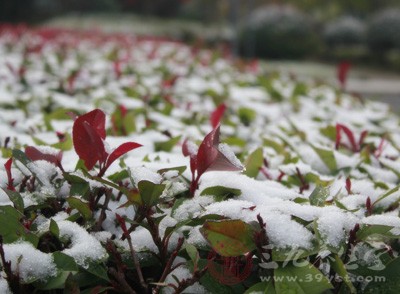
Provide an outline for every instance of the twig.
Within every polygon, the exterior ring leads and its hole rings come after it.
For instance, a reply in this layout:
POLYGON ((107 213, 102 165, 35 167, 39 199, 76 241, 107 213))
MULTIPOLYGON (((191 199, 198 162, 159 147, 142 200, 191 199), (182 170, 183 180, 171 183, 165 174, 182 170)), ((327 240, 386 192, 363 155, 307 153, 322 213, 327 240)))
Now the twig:
POLYGON ((108 205, 112 195, 112 193, 111 189, 107 189, 105 192, 105 199, 101 209, 100 215, 98 219, 94 228, 94 231, 100 231, 102 226, 103 221, 106 219, 106 210, 108 209, 108 205))
POLYGON ((123 289, 125 289, 125 292, 131 294, 135 294, 138 293, 134 291, 130 286, 125 279, 125 276, 123 272, 118 271, 113 268, 109 268, 108 272, 116 279, 123 289))
POLYGON ((202 270, 194 272, 191 278, 185 279, 179 282, 178 287, 174 286, 175 292, 174 294, 178 294, 181 293, 188 287, 199 281, 203 275, 207 272, 208 268, 208 266, 205 266, 202 270))
MULTIPOLYGON (((173 263, 183 245, 184 241, 184 238, 180 237, 178 240, 178 242, 175 249, 170 256, 168 260, 166 266, 165 264, 164 270, 158 282, 159 283, 163 283, 168 275, 172 270, 173 263)), ((154 291, 153 293, 156 294, 158 294, 160 290, 160 286, 157 286, 154 291)), ((174 270, 176 268, 175 266, 174 270)))
POLYGON ((148 286, 145 281, 143 275, 141 268, 140 263, 138 259, 135 251, 133 247, 132 242, 130 235, 127 238, 132 258, 133 258, 134 263, 136 271, 138 275, 139 281, 142 287, 147 290, 148 288, 148 286))

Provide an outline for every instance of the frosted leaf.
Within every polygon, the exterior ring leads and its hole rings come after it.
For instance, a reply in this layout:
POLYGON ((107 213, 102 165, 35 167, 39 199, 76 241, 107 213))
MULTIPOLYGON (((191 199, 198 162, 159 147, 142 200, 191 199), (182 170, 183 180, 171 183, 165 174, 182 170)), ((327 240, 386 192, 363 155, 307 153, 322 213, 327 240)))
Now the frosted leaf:
POLYGON ((73 257, 77 264, 85 268, 88 266, 88 262, 93 261, 99 261, 103 260, 107 257, 107 253, 98 240, 87 232, 86 230, 77 224, 66 220, 57 222, 60 232, 60 237, 63 238, 69 239, 71 243, 70 247, 62 251, 63 253, 73 257))
MULTIPOLYGON (((144 251, 149 250, 155 253, 158 253, 158 249, 154 242, 150 233, 147 229, 143 228, 137 228, 135 231, 130 234, 132 239, 133 246, 136 251, 144 251)), ((129 247, 126 249, 129 250, 129 247)))
POLYGON ((32 243, 24 242, 19 242, 21 243, 5 244, 3 245, 5 254, 5 259, 11 262, 11 265, 13 272, 19 271, 19 274, 22 280, 27 283, 37 280, 45 280, 50 277, 56 275, 57 271, 56 266, 54 263, 52 255, 44 253, 33 247, 32 243))
POLYGON ((161 183, 162 179, 161 175, 143 166, 138 166, 140 167, 134 167, 130 169, 133 180, 136 184, 143 180, 149 181, 154 183, 157 184, 161 183))
POLYGON ((105 243, 110 239, 112 238, 112 234, 110 232, 104 231, 100 231, 102 232, 95 232, 91 233, 92 236, 96 238, 99 242, 104 243, 105 243))
POLYGON ((390 226, 394 227, 390 232, 396 235, 400 235, 400 219, 398 216, 386 214, 382 214, 384 215, 372 215, 368 217, 366 217, 361 221, 365 224, 376 225, 383 225, 390 226))
POLYGON ((349 213, 345 213, 334 207, 327 207, 323 209, 323 212, 317 221, 319 231, 324 240, 330 245, 334 247, 338 247, 345 238, 345 233, 352 229, 359 220, 354 216, 349 213))
POLYGON ((312 241, 314 238, 313 234, 307 229, 303 226, 296 222, 291 219, 291 216, 274 213, 260 213, 267 225, 267 234, 272 244, 279 248, 299 248, 312 249, 312 241))
POLYGON ((206 206, 214 201, 213 197, 209 196, 197 196, 197 195, 191 199, 186 200, 175 210, 173 215, 175 219, 182 221, 182 220, 189 219, 193 217, 196 217, 204 208, 206 206))
POLYGON ((201 233, 199 229, 203 226, 198 225, 200 226, 196 226, 190 229, 188 238, 186 241, 190 244, 192 244, 196 246, 206 246, 208 243, 201 233))
POLYGON ((229 145, 223 143, 218 145, 218 149, 234 166, 240 169, 243 169, 244 167, 232 150, 229 146, 229 145))

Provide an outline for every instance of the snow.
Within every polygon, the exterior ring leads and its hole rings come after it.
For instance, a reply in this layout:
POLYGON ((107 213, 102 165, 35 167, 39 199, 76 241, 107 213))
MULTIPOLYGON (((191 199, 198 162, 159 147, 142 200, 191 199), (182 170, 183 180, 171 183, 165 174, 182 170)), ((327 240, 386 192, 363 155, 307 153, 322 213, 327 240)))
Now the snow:
POLYGON ((381 215, 374 215, 366 217, 362 220, 363 223, 373 225, 379 225, 392 226, 393 228, 390 232, 394 234, 395 235, 400 235, 400 219, 398 216, 394 215, 387 214, 383 214, 381 215))
POLYGON ((12 270, 15 274, 18 271, 21 278, 25 283, 28 283, 37 280, 41 280, 43 281, 52 276, 55 276, 57 272, 56 267, 54 263, 52 255, 44 253, 37 249, 33 247, 32 243, 24 242, 18 242, 16 243, 8 244, 4 244, 4 248, 5 256, 6 261, 10 261, 12 270))
POLYGON ((5 276, 4 272, 0 272, 0 293, 7 294, 12 294, 12 293, 9 287, 8 283, 4 277, 5 276))
POLYGON ((345 232, 353 229, 358 220, 356 217, 348 213, 345 213, 339 210, 334 208, 330 209, 328 207, 324 212, 317 220, 318 229, 321 234, 323 239, 325 239, 326 243, 334 247, 338 248, 341 242, 344 242, 345 236, 345 232))
MULTIPOLYGON (((174 276, 180 280, 191 278, 192 276, 191 272, 186 267, 180 266, 170 273, 166 278, 165 282, 168 284, 178 285, 177 284, 176 280, 172 277, 174 276)), ((192 285, 184 290, 183 293, 197 293, 201 294, 204 293, 208 293, 204 287, 197 282, 192 285)), ((174 288, 171 287, 163 289, 163 293, 174 293, 173 289, 174 288)))
POLYGON ((218 147, 219 152, 221 152, 228 160, 231 163, 236 167, 240 169, 242 169, 244 168, 242 164, 236 156, 230 147, 226 144, 219 144, 218 147))
POLYGON ((60 237, 68 239, 71 241, 71 246, 68 248, 63 250, 62 252, 67 255, 73 257, 77 264, 85 268, 88 267, 90 262, 94 261, 98 261, 105 260, 107 256, 106 250, 104 248, 98 240, 87 232, 86 230, 77 224, 66 220, 57 222, 60 232, 60 237))
MULTIPOLYGON (((87 40, 79 40, 59 63, 57 53, 61 43, 45 44, 41 58, 28 56, 27 87, 20 84, 17 78, 6 69, 5 59, 16 68, 20 67, 25 40, 21 39, 15 50, 8 50, 5 42, 0 35, 0 54, 5 57, 0 61, 0 146, 10 137, 8 148, 21 148, 26 145, 34 146, 44 153, 55 155, 61 150, 49 146, 59 142, 56 131, 71 134, 73 120, 51 119, 51 112, 66 109, 80 114, 100 107, 107 115, 107 136, 105 144, 109 152, 124 142, 132 141, 144 145, 128 153, 108 169, 105 177, 126 169, 130 176, 117 183, 133 190, 143 180, 167 185, 161 197, 163 204, 153 211, 157 217, 163 216, 159 229, 162 236, 167 228, 185 221, 212 214, 251 223, 257 220, 257 214, 263 218, 270 243, 277 249, 300 248, 309 250, 316 249, 327 258, 331 253, 324 250, 326 246, 338 248, 347 240, 349 232, 355 224, 388 225, 394 235, 400 235, 399 208, 389 206, 400 199, 400 190, 373 205, 373 215, 366 217, 366 202, 369 197, 373 203, 400 183, 400 146, 399 117, 388 111, 387 105, 375 102, 360 103, 357 99, 336 89, 307 81, 305 95, 295 96, 296 80, 284 75, 270 79, 271 87, 282 95, 282 102, 276 103, 272 94, 257 82, 257 76, 237 69, 229 59, 221 59, 213 62, 209 51, 201 51, 194 57, 189 47, 146 41, 136 43, 127 36, 127 46, 121 47, 117 58, 128 58, 122 66, 124 74, 117 80, 109 54, 121 44, 116 41, 95 44, 87 40), (222 100, 228 106, 221 124, 221 142, 217 149, 239 169, 243 169, 249 153, 261 146, 265 160, 262 164, 267 174, 259 172, 256 178, 250 178, 241 172, 210 171, 200 176, 198 188, 192 198, 183 195, 189 189, 191 176, 190 159, 182 155, 182 145, 185 141, 190 154, 197 154, 198 146, 210 130, 209 115, 222 100), (370 146, 359 153, 345 147, 335 148, 335 123, 344 124, 355 133, 356 142, 363 130, 370 132, 364 142, 370 146), (134 112, 136 131, 124 136, 110 136, 111 115, 119 104, 134 112), (217 202, 213 195, 201 195, 206 188, 220 186, 240 190, 240 195, 217 202), (310 205, 310 195, 319 184, 329 191, 328 197, 322 207, 310 205), (169 152, 155 152, 155 144, 178 136, 182 139, 169 152), (58 88, 72 72, 80 67, 80 71, 72 92, 62 91, 58 88), (338 170, 331 170, 314 148, 332 152, 338 170), (236 113, 244 107, 254 111, 254 119, 244 124, 236 113), (172 76, 179 75, 175 85, 168 89, 161 87, 164 72, 172 76), (187 166, 182 175, 173 170, 160 175, 159 169, 187 166), (310 186, 302 191, 299 185, 301 175, 310 186), (382 155, 372 152, 385 140, 382 155), (162 97, 169 94, 174 103, 170 105, 162 97), (53 73, 45 72, 44 61, 52 68, 53 73), (346 178, 351 180, 351 192, 346 189, 346 178), (78 62, 76 54, 80 54, 87 59, 78 62), (348 210, 340 208, 335 201, 340 201, 348 210), (41 146, 33 139, 40 139, 45 146, 41 146), (181 204, 173 206, 178 196, 181 204), (206 65, 195 59, 211 63, 206 65), (44 108, 50 115, 41 113, 44 108)), ((92 222, 80 224, 66 220, 71 217, 65 198, 70 196, 71 183, 57 184, 64 178, 61 170, 53 164, 42 160, 29 163, 27 167, 14 157, 12 176, 26 208, 44 204, 50 199, 62 201, 63 209, 51 217, 58 224, 62 241, 70 240, 70 246, 61 252, 74 258, 80 266, 87 268, 91 261, 105 261, 108 256, 103 244, 111 238, 122 251, 129 251, 128 242, 120 239, 122 231, 115 218, 116 212, 129 221, 137 217, 137 207, 127 204, 128 198, 113 187, 101 231, 89 233, 92 222), (33 175, 37 177, 33 187, 21 187, 22 180, 33 175)), ((44 280, 56 272, 51 255, 41 252, 26 241, 5 245, 5 251, 15 266, 20 254, 24 254, 20 266, 25 282, 34 279, 44 280)), ((91 191, 102 191, 104 184, 87 176, 75 167, 79 158, 73 149, 63 151, 62 164, 65 172, 88 181, 91 191)), ((186 242, 205 248, 207 243, 200 231, 201 226, 183 226, 171 236, 168 250, 173 250, 180 235, 187 237, 186 242)), ((131 234, 133 245, 137 252, 151 251, 157 254, 158 250, 147 228, 138 227, 131 234)), ((34 210, 37 216, 33 223, 41 233, 49 230, 49 218, 38 208, 34 210)), ((10 150, 2 150, 0 165, 0 187, 5 189, 8 179, 4 166, 10 150)), ((180 278, 190 277, 188 268, 179 267, 172 273, 180 278)), ((0 189, 0 205, 13 205, 5 192, 0 189)), ((0 281, 0 293, 7 293, 8 289, 3 272, 0 281)), ((197 283, 186 291, 198 293, 206 291, 197 283)), ((93 211, 94 221, 100 217, 101 210, 97 208, 93 211)), ((349 145, 347 136, 342 133, 342 143, 349 145)), ((360 255, 368 249, 360 243, 360 255)), ((91 204, 83 195, 74 195, 91 204)), ((101 207, 105 196, 96 203, 101 207)), ((173 284, 172 274, 166 279, 173 284)), ((90 174, 98 174, 98 166, 90 174)))
POLYGON ((141 181, 146 180, 154 183, 157 184, 161 183, 162 179, 161 175, 143 166, 138 166, 140 167, 134 167, 130 169, 131 175, 132 178, 135 183, 139 183, 141 181))

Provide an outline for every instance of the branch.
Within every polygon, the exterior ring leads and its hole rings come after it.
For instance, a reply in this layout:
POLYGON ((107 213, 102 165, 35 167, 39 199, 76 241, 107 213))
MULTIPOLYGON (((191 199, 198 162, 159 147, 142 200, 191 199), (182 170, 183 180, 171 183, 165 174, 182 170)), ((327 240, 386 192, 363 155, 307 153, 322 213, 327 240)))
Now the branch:
MULTIPOLYGON (((178 240, 178 242, 175 249, 172 253, 168 260, 166 265, 165 265, 163 273, 158 282, 159 283, 163 283, 168 275, 169 274, 173 271, 172 270, 173 263, 183 245, 184 241, 184 238, 182 237, 181 236, 178 240)), ((154 291, 153 293, 156 294, 158 294, 160 290, 160 286, 157 286, 154 291)), ((174 270, 176 268, 175 266, 174 270)))
POLYGON ((131 294, 136 294, 136 293, 130 286, 125 279, 125 276, 123 272, 118 271, 113 268, 109 268, 108 272, 117 280, 121 287, 121 288, 125 289, 125 292, 131 294))

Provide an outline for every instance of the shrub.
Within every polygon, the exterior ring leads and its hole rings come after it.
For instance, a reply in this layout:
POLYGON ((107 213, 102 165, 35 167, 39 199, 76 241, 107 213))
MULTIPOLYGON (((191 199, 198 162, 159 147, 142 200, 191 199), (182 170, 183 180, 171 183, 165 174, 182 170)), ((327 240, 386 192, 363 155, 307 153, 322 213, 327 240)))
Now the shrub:
POLYGON ((371 49, 375 51, 381 52, 385 52, 392 49, 400 49, 400 9, 389 8, 389 9, 384 10, 377 13, 373 16, 370 22, 368 30, 368 44, 371 49))
POLYGON ((350 46, 359 45, 364 43, 366 38, 366 27, 365 23, 358 19, 354 17, 350 16, 345 16, 328 23, 325 28, 323 32, 323 37, 325 42, 330 46, 350 46))
MULTIPOLYGON (((191 48, 176 42, 101 33, 3 26, 0 30, 0 98, 0 293, 111 293, 277 293, 300 292, 310 294, 333 293, 394 293, 398 287, 400 223, 399 213, 400 189, 399 160, 400 156, 399 117, 389 112, 385 104, 359 100, 337 89, 288 77, 270 75, 255 63, 241 63, 238 67, 228 59, 217 58, 209 51, 191 48)), ((339 79, 345 81, 346 64, 342 64, 339 79)))
POLYGON ((316 39, 310 22, 304 14, 290 6, 278 6, 270 5, 257 10, 252 13, 249 20, 242 30, 240 36, 240 42, 241 51, 246 55, 244 51, 247 42, 254 40, 254 52, 258 57, 281 58, 298 58, 306 56, 315 51, 315 43, 316 39))

